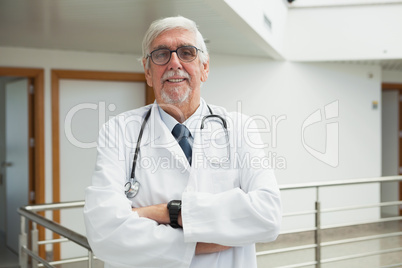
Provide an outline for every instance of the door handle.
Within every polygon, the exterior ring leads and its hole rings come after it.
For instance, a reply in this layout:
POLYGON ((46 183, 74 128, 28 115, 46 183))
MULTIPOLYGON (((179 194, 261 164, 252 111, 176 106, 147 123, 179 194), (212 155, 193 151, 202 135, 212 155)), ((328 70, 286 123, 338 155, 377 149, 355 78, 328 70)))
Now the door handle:
POLYGON ((14 163, 10 162, 3 161, 1 164, 1 168, 10 167, 14 165, 12 164, 14 163))
POLYGON ((0 166, 0 185, 3 185, 3 169, 7 167, 11 167, 13 164, 14 163, 10 162, 3 161, 0 166))

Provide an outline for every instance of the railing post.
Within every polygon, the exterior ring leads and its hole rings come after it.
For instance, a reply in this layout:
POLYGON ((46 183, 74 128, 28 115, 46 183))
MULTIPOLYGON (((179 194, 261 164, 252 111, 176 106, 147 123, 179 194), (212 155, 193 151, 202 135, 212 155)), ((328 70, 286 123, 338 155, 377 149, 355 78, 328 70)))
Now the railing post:
POLYGON ((25 231, 25 223, 26 221, 24 216, 21 216, 20 219, 21 219, 20 224, 19 246, 19 264, 21 268, 27 268, 28 266, 28 256, 26 252, 23 249, 27 247, 27 235, 25 231))
POLYGON ((92 268, 93 266, 93 252, 89 250, 88 251, 88 268, 92 268))
MULTIPOLYGON (((38 255, 38 231, 36 222, 34 222, 32 223, 31 238, 31 249, 33 253, 38 255)), ((32 268, 37 268, 38 266, 38 261, 34 259, 32 259, 32 268)))
POLYGON ((315 226, 316 224, 315 236, 316 250, 315 252, 316 268, 321 268, 321 210, 319 198, 319 187, 316 187, 316 198, 315 207, 316 211, 315 216, 315 226))

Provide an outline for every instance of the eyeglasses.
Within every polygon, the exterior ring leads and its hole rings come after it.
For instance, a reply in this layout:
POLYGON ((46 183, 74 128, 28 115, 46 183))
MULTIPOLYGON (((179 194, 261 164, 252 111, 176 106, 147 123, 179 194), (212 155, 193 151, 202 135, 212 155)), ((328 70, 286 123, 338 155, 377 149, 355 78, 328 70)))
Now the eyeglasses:
POLYGON ((204 52, 203 51, 193 46, 183 46, 181 47, 180 47, 175 50, 170 50, 166 48, 157 49, 153 51, 149 54, 148 53, 147 58, 150 57, 153 63, 157 65, 164 65, 168 63, 170 61, 172 52, 175 52, 180 60, 184 62, 190 62, 194 60, 197 56, 198 51, 204 52))

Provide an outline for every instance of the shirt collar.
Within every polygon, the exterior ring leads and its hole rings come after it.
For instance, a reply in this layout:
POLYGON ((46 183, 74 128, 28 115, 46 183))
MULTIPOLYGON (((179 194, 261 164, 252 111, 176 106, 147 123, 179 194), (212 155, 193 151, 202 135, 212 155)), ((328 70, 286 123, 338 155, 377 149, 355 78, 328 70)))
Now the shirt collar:
MULTIPOLYGON (((199 107, 197 109, 183 124, 188 128, 193 138, 195 133, 200 120, 201 120, 203 116, 204 116, 210 113, 209 112, 205 101, 201 98, 199 107)), ((162 120, 165 124, 170 132, 172 131, 175 125, 179 123, 177 120, 167 113, 158 105, 158 109, 162 120)))

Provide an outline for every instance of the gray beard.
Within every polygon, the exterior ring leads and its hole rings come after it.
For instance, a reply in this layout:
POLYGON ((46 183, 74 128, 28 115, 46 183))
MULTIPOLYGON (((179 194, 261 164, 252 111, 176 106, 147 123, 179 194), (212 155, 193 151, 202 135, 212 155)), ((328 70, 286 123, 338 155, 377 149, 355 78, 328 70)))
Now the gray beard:
MULTIPOLYGON (((178 104, 188 102, 188 98, 192 89, 189 87, 187 87, 186 91, 177 99, 172 99, 168 93, 163 89, 162 88, 161 95, 161 96, 163 100, 166 104, 178 104)), ((179 90, 178 88, 174 88, 170 90, 174 92, 178 92, 179 90)))

